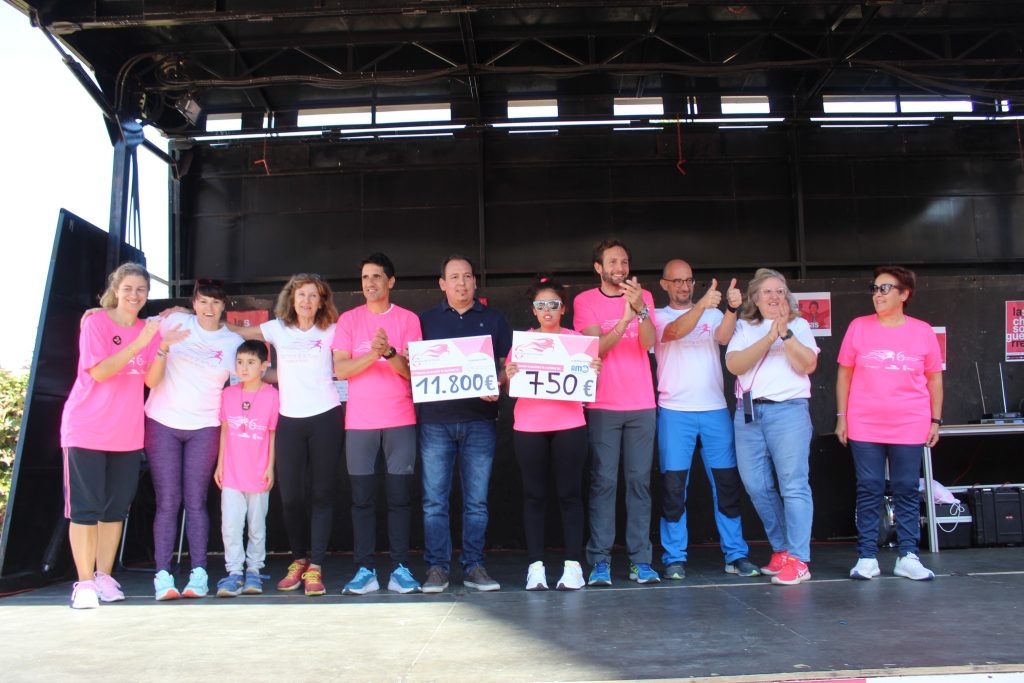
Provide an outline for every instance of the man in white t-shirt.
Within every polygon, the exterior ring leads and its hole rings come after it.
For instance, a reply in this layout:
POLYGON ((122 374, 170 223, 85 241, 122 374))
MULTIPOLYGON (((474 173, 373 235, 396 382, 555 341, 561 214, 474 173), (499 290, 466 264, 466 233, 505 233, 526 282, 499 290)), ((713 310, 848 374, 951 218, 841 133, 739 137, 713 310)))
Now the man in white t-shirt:
POLYGON ((659 464, 663 479, 660 529, 666 579, 684 580, 688 541, 685 499, 696 442, 700 436, 702 459, 711 487, 715 508, 714 513, 727 573, 749 576, 759 576, 759 570, 748 558, 748 547, 742 535, 740 512, 741 481, 737 468, 733 427, 724 394, 720 347, 728 344, 734 332, 742 297, 734 277, 726 291, 727 308, 724 315, 718 308, 723 297, 714 279, 703 297, 693 303, 695 283, 690 265, 676 258, 665 265, 660 283, 669 298, 669 305, 656 312, 656 353, 658 384, 658 422, 659 464))

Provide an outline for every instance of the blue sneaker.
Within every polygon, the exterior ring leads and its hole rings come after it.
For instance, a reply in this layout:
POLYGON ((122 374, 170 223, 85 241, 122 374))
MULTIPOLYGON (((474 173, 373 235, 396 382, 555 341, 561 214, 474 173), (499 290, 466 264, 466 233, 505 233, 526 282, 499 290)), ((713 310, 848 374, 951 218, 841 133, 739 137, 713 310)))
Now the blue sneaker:
POLYGON ((206 597, 209 591, 208 582, 208 576, 206 570, 201 567, 196 567, 191 570, 189 579, 186 585, 181 592, 182 597, 189 598, 201 598, 206 597))
POLYGON ((655 583, 660 582, 660 577, 656 571, 654 571, 648 563, 634 563, 630 565, 629 579, 635 581, 640 584, 655 583))
POLYGON ((391 573, 388 586, 389 591, 405 594, 408 593, 417 593, 421 592, 421 584, 415 580, 410 571, 404 565, 400 564, 391 573))
POLYGON ((245 575, 244 585, 242 591, 243 594, 260 594, 263 592, 262 581, 269 576, 263 576, 257 571, 247 571, 245 575))
POLYGON ((156 600, 160 601, 173 600, 182 597, 175 586, 174 579, 166 570, 161 570, 155 576, 153 582, 156 600))
POLYGON ((218 581, 217 586, 217 597, 235 597, 241 594, 244 588, 244 580, 242 574, 238 573, 232 573, 218 581))
POLYGON ((361 595, 380 590, 375 569, 372 570, 365 567, 360 567, 355 576, 343 587, 342 594, 349 595, 361 595))
POLYGON ((610 573, 610 565, 606 562, 599 562, 592 567, 588 582, 588 586, 608 586, 612 585, 610 573))

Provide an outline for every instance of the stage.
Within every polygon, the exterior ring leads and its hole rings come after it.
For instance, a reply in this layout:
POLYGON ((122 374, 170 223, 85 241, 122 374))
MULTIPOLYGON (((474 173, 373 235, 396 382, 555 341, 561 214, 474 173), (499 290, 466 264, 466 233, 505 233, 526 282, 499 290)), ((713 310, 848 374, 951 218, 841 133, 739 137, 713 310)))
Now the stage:
MULTIPOLYGON (((526 556, 512 552, 489 554, 488 569, 504 586, 499 593, 478 593, 463 588, 457 571, 448 592, 437 595, 399 595, 383 591, 363 597, 341 596, 340 587, 351 574, 351 556, 332 556, 324 569, 329 595, 317 598, 273 590, 288 560, 275 557, 268 568, 273 576, 264 595, 155 603, 149 573, 118 572, 128 599, 93 610, 68 609, 69 582, 0 599, 0 638, 4 644, 4 680, 148 681, 163 680, 496 681, 612 681, 650 679, 784 680, 975 672, 1024 672, 1024 600, 1024 548, 951 550, 921 558, 938 576, 933 582, 916 582, 891 576, 894 551, 880 552, 881 578, 855 582, 846 577, 856 558, 854 544, 816 544, 812 549, 812 582, 792 587, 770 585, 768 577, 742 578, 724 573, 717 548, 692 548, 685 581, 639 586, 626 579, 626 559, 617 553, 613 565, 613 587, 567 592, 525 592, 526 556)), ((547 562, 549 583, 557 581, 561 564, 553 554, 547 562)), ((767 562, 768 548, 762 545, 751 548, 754 562, 767 562)), ((211 586, 221 576, 219 556, 211 556, 211 586)), ((417 556, 412 570, 421 579, 425 567, 417 556)))

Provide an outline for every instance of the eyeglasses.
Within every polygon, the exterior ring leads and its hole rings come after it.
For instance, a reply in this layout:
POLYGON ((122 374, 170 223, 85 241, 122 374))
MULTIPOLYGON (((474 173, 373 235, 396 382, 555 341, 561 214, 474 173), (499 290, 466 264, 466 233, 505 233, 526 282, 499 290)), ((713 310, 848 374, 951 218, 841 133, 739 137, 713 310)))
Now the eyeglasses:
POLYGON ((532 302, 533 308, 538 311, 543 311, 547 310, 552 311, 561 309, 563 302, 557 299, 551 299, 549 300, 536 300, 532 302))
POLYGON ((691 287, 693 287, 696 281, 693 277, 689 278, 678 278, 674 279, 662 278, 662 280, 671 284, 674 286, 679 287, 683 285, 684 283, 691 287))
POLYGON ((786 293, 785 289, 780 288, 778 289, 761 289, 759 293, 763 297, 768 297, 774 294, 780 297, 785 297, 786 293))
POLYGON ((898 291, 900 289, 898 285, 890 283, 883 283, 885 284, 877 285, 873 284, 869 286, 869 289, 872 294, 876 293, 880 291, 884 295, 889 294, 895 287, 898 291))

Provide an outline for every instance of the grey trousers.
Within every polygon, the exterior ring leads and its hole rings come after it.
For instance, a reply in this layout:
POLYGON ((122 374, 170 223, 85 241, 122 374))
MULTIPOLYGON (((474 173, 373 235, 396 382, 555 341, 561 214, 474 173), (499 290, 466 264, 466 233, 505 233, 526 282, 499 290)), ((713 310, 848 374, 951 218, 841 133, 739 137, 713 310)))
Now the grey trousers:
POLYGON ((589 409, 588 414, 588 434, 591 458, 591 482, 589 504, 590 537, 587 546, 587 560, 591 565, 601 562, 610 562, 616 529, 616 496, 620 455, 623 463, 627 520, 626 531, 626 547, 631 563, 652 563, 652 546, 650 537, 651 509, 650 487, 656 425, 656 410, 615 411, 603 409, 589 409))

